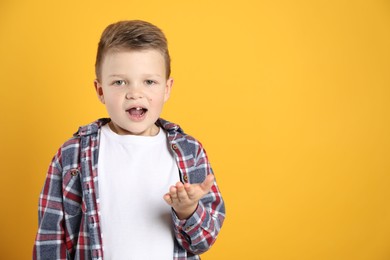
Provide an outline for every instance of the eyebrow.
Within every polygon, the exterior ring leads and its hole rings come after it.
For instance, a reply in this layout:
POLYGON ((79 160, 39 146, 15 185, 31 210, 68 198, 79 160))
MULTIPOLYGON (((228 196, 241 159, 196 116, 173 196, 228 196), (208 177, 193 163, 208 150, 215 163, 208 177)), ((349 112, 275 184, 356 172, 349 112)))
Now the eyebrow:
POLYGON ((125 75, 123 74, 110 74, 112 75, 108 75, 108 77, 125 77, 125 75))
MULTIPOLYGON (((123 78, 128 77, 124 74, 110 74, 112 75, 108 75, 108 77, 119 77, 123 78)), ((163 77, 159 74, 142 74, 142 76, 147 77, 153 77, 157 76, 157 77, 161 78, 163 77)))
POLYGON ((159 74, 144 74, 145 77, 152 77, 156 76, 161 78, 162 76, 159 74))

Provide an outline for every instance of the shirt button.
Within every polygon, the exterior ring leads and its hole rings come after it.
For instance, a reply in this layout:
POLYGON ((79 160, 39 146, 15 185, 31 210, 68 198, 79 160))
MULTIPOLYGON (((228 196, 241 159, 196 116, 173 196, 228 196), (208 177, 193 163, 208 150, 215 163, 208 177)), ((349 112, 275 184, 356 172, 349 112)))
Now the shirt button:
POLYGON ((172 149, 177 150, 178 148, 176 144, 173 144, 172 147, 172 149))
POLYGON ((79 171, 76 169, 72 169, 71 172, 70 172, 72 176, 75 176, 79 174, 79 171))
POLYGON ((185 182, 188 182, 188 176, 186 175, 185 174, 183 178, 185 182))

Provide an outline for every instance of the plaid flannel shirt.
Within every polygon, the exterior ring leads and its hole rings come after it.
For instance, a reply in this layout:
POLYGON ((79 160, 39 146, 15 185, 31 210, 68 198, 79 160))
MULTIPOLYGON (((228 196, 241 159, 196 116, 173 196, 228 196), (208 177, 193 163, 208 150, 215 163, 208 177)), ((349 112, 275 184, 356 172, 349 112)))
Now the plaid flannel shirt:
MULTIPOLYGON (((103 247, 98 213, 99 209, 98 179, 97 174, 100 129, 102 125, 108 123, 111 119, 100 119, 91 124, 79 128, 79 131, 58 150, 50 165, 44 186, 39 199, 39 226, 33 250, 33 259, 103 259, 103 247)), ((198 207, 192 216, 186 220, 179 220, 172 209, 173 228, 175 236, 173 260, 200 259, 199 254, 206 252, 215 241, 225 218, 225 206, 215 181, 210 192, 199 201, 198 207)), ((178 165, 181 181, 192 183, 201 183, 207 174, 213 174, 206 154, 201 144, 193 138, 185 134, 179 126, 159 118, 158 123, 167 133, 168 139, 178 165)))

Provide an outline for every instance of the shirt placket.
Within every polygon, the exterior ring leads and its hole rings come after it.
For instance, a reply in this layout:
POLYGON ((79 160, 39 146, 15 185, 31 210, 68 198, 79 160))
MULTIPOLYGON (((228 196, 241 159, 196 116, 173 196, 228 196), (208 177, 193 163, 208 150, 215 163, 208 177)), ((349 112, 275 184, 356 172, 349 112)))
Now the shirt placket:
POLYGON ((83 136, 81 140, 81 159, 83 178, 83 195, 86 202, 86 206, 87 220, 88 226, 87 226, 89 237, 89 244, 91 251, 91 255, 92 259, 97 260, 103 260, 103 253, 101 243, 99 223, 97 208, 96 188, 94 184, 94 176, 93 171, 94 167, 94 163, 91 144, 91 136, 83 136))

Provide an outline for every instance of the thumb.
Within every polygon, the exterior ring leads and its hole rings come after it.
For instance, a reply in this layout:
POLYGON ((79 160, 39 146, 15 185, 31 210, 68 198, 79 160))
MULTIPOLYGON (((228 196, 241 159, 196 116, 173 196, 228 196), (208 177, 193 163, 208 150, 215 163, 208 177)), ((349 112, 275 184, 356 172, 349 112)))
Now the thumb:
POLYGON ((213 185, 214 181, 214 175, 212 174, 208 174, 210 175, 207 175, 204 181, 200 185, 201 189, 206 193, 208 193, 213 185))

